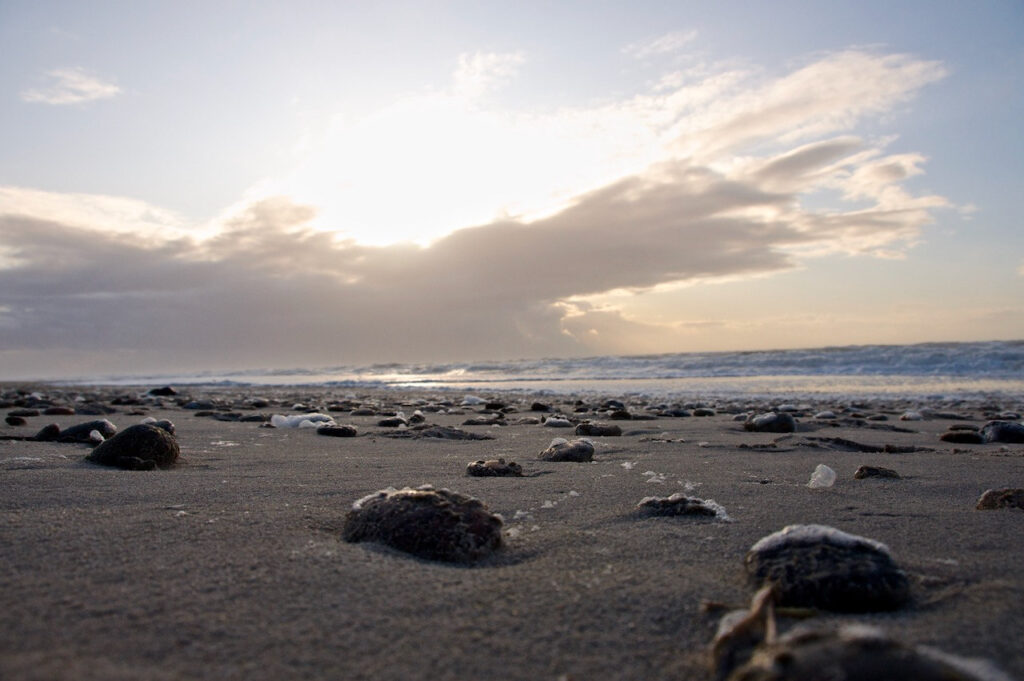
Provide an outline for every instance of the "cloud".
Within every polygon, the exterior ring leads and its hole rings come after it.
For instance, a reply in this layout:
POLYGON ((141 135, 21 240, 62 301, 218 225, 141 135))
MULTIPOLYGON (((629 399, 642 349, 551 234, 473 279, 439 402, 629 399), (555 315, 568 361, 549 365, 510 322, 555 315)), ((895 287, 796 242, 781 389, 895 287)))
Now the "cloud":
POLYGON ((523 52, 505 53, 494 53, 476 52, 461 54, 458 59, 458 66, 453 77, 453 86, 456 93, 460 96, 474 98, 493 90, 517 75, 519 68, 526 60, 523 52))
MULTIPOLYGON (((0 307, 8 349, 0 363, 34 353, 42 367, 47 353, 92 358, 115 371, 176 367, 322 366, 342 362, 484 358, 669 351, 695 330, 684 318, 658 322, 630 313, 630 297, 670 287, 771 275, 798 267, 807 259, 833 253, 893 257, 915 243, 944 197, 912 194, 903 183, 924 169, 923 155, 885 152, 885 141, 866 140, 849 133, 858 120, 887 111, 942 71, 939 67, 901 58, 843 52, 752 88, 740 87, 749 74, 722 74, 686 84, 667 94, 648 94, 598 108, 595 125, 650 126, 653 154, 634 156, 615 177, 590 176, 548 210, 479 219, 474 226, 436 234, 428 247, 407 242, 370 245, 332 228, 329 216, 288 196, 264 197, 198 229, 152 229, 144 240, 96 228, 107 209, 111 223, 127 215, 142 223, 161 213, 140 203, 2 189, 17 200, 0 213, 0 307), (806 196, 825 192, 836 196, 832 205, 808 204, 806 196), (880 92, 863 102, 866 74, 873 74, 880 92), (844 63, 860 75, 851 76, 836 64, 844 63), (809 76, 833 79, 828 86, 809 76)), ((430 216, 434 167, 378 186, 378 205, 405 204, 412 215, 430 216)), ((399 174, 406 158, 377 150, 383 179, 399 174)), ((590 119, 580 110, 561 113, 559 120, 583 124, 590 119)), ((447 201, 471 194, 474 186, 457 183, 447 201)), ((542 154, 523 160, 542 174, 548 159, 542 154)), ((501 183, 481 165, 472 168, 491 185, 501 183)), ((483 126, 481 143, 501 130, 483 126)), ((431 100, 444 111, 450 100, 431 100)), ((150 222, 174 222, 165 215, 150 222)))
POLYGON ((670 32, 648 41, 628 45, 621 50, 626 54, 638 59, 642 60, 678 52, 684 47, 694 41, 699 33, 695 30, 679 31, 670 32))
POLYGON ((121 93, 121 88, 80 67, 68 67, 49 71, 45 74, 49 82, 41 88, 24 90, 21 94, 21 100, 30 103, 41 103, 53 105, 65 105, 83 103, 113 97, 121 93))

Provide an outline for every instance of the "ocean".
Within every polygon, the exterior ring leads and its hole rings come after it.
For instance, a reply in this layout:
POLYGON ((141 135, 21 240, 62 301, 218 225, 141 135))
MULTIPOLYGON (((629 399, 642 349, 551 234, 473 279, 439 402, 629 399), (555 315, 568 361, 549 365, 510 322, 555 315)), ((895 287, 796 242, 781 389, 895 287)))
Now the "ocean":
POLYGON ((852 346, 768 351, 680 353, 654 355, 431 363, 393 363, 219 372, 96 377, 78 382, 120 385, 175 384, 179 385, 298 386, 349 388, 412 388, 469 392, 516 391, 536 393, 642 395, 662 397, 752 397, 781 396, 886 398, 913 397, 940 400, 1004 398, 1024 400, 1024 341, 1005 341, 852 346))

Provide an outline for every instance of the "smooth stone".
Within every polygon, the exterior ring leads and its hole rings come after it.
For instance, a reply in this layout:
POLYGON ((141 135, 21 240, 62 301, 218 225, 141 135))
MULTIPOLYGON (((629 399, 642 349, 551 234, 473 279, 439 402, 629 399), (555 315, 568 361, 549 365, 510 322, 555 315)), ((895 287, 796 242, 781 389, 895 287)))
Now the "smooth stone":
POLYGON ((744 562, 750 581, 757 586, 770 585, 774 588, 778 605, 811 607, 840 612, 862 612, 892 610, 901 606, 909 598, 909 582, 905 573, 897 566, 887 548, 881 543, 822 525, 791 525, 758 541, 748 552, 744 562))
POLYGON ((577 425, 574 433, 578 436, 622 436, 622 429, 619 425, 610 424, 590 423, 588 422, 577 425))
POLYGON ((107 405, 93 402, 76 406, 75 410, 77 415, 88 416, 102 416, 112 414, 117 412, 117 410, 107 405))
POLYGON ((61 430, 58 424, 52 424, 45 425, 35 436, 35 439, 39 441, 53 441, 58 439, 61 434, 61 430))
POLYGON ((1024 443, 1024 425, 1008 421, 994 420, 988 422, 981 428, 980 433, 985 443, 1024 443))
POLYGON ((98 431, 104 438, 109 438, 116 434, 117 430, 116 425, 105 419, 101 419, 78 424, 62 430, 58 437, 59 440, 67 442, 88 442, 90 439, 90 433, 94 430, 98 431))
POLYGON ((103 465, 114 466, 131 470, 148 470, 156 467, 165 468, 173 466, 179 457, 180 451, 175 437, 162 428, 148 424, 137 424, 127 428, 99 444, 86 459, 103 465))
POLYGON ((796 422, 793 416, 789 413, 768 412, 748 417, 745 421, 744 426, 745 430, 755 432, 789 433, 796 431, 796 422))
POLYGON ((506 425, 507 423, 503 414, 487 417, 485 416, 469 418, 461 424, 465 426, 481 426, 506 425))
POLYGON ((377 427, 398 427, 407 425, 407 420, 401 417, 396 416, 382 419, 377 422, 377 427))
POLYGON ((914 411, 907 411, 900 416, 898 420, 905 421, 920 421, 924 420, 924 416, 920 412, 914 411))
POLYGON ((554 417, 549 417, 543 421, 543 427, 560 428, 570 428, 574 426, 573 422, 566 418, 554 417))
POLYGON ((35 417, 41 415, 41 413, 38 409, 20 408, 21 409, 16 409, 9 412, 7 416, 14 417, 19 417, 23 418, 28 417, 35 417))
POLYGON ((883 478, 900 479, 901 477, 896 471, 887 468, 865 465, 861 465, 855 472, 853 477, 856 479, 877 478, 883 478))
POLYGON ((75 415, 75 410, 69 407, 55 406, 44 409, 42 413, 45 415, 68 416, 75 415))
POLYGON ((480 460, 470 463, 467 467, 467 474, 471 476, 482 477, 520 477, 523 475, 521 466, 514 462, 510 462, 506 463, 505 459, 501 458, 494 460, 480 460))
POLYGON ((7 425, 14 426, 24 426, 28 424, 28 422, 25 417, 8 415, 4 418, 7 425))
POLYGON ((648 516, 686 516, 725 517, 724 508, 712 501, 688 496, 682 493, 676 493, 666 497, 646 497, 638 503, 637 508, 641 514, 648 516))
POLYGON ((967 430, 951 430, 941 435, 940 440, 946 442, 961 444, 984 444, 986 439, 978 432, 967 430))
POLYGON ((612 420, 630 420, 634 418, 632 414, 626 410, 622 409, 620 410, 615 410, 608 414, 608 418, 612 420))
POLYGON ((352 410, 350 416, 373 416, 377 415, 377 410, 370 408, 363 407, 352 410))
POLYGON ((164 386, 157 388, 153 388, 148 391, 148 394, 152 396, 174 396, 178 394, 177 390, 170 386, 164 386))
POLYGON ((717 415, 714 409, 704 407, 700 407, 693 410, 692 415, 696 417, 708 417, 717 415))
POLYGON ((350 542, 376 542, 425 559, 461 563, 472 563, 488 556, 502 545, 502 520, 477 499, 444 489, 438 490, 428 486, 415 489, 407 488, 399 490, 389 488, 356 501, 346 517, 342 533, 343 540, 350 542))
POLYGON ((552 410, 551 406, 540 402, 532 402, 530 409, 531 411, 540 412, 549 412, 552 410))
POLYGON ((595 449, 593 444, 586 440, 574 440, 570 442, 559 438, 552 442, 550 446, 538 455, 538 459, 555 462, 592 462, 595 449))
POLYGON ((1006 508, 1017 508, 1024 509, 1024 489, 1020 488, 1006 488, 996 490, 990 489, 985 491, 979 499, 976 505, 976 510, 992 510, 1006 508))
POLYGON ((348 425, 327 425, 325 426, 321 426, 316 429, 317 434, 332 437, 356 437, 358 433, 355 427, 348 425))

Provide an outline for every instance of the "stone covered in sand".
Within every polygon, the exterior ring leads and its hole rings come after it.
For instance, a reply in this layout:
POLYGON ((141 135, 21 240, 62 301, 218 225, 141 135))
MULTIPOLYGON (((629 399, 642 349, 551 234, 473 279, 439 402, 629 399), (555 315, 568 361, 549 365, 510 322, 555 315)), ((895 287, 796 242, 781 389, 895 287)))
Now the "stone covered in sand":
POLYGON ((756 542, 747 553, 745 565, 750 580, 758 586, 769 584, 774 588, 779 605, 809 607, 842 612, 860 612, 890 610, 900 607, 909 597, 909 583, 906 574, 898 567, 884 544, 822 525, 791 525, 756 542))
POLYGON ((467 467, 467 474, 471 476, 482 477, 520 477, 523 475, 521 466, 515 462, 507 462, 502 458, 494 460, 480 460, 470 463, 467 467))
POLYGON ((356 501, 346 517, 342 537, 349 542, 377 542, 422 558, 448 562, 471 563, 486 557, 502 545, 502 520, 477 499, 444 489, 438 490, 428 486, 418 488, 386 489, 356 501))
POLYGON ((585 439, 580 439, 568 441, 562 438, 555 438, 548 447, 538 455, 538 459, 555 462, 592 462, 595 449, 593 443, 585 439))
POLYGON ((993 510, 1005 508, 1015 508, 1024 509, 1024 489, 1020 488, 1006 488, 996 490, 992 489, 986 490, 979 499, 976 505, 976 510, 993 510))
POLYGON ((719 517, 723 519, 728 519, 724 508, 712 500, 704 500, 686 495, 682 493, 675 493, 667 497, 647 497, 638 502, 637 509, 642 515, 651 516, 680 516, 719 517))
POLYGON ((101 443, 94 449, 87 459, 95 463, 132 470, 151 470, 157 468, 167 468, 175 464, 180 453, 176 438, 164 429, 150 424, 137 424, 129 427, 101 443))
POLYGON ((748 417, 744 423, 745 430, 755 432, 790 433, 796 431, 796 422, 793 416, 787 412, 768 412, 748 417))

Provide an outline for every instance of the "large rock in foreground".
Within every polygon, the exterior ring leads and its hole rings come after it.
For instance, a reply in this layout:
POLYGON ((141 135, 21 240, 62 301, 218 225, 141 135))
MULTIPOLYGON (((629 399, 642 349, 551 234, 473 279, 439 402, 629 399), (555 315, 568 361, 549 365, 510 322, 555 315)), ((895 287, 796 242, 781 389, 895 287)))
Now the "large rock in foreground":
POLYGON ((162 427, 146 424, 137 424, 129 427, 101 443, 92 451, 87 460, 100 464, 131 470, 151 470, 157 468, 169 468, 177 462, 180 451, 175 437, 162 427))
POLYGON ((428 486, 418 488, 386 489, 356 501, 346 517, 342 537, 349 542, 377 542, 426 559, 450 562, 471 563, 488 556, 502 545, 502 520, 477 499, 444 489, 438 490, 428 486))
POLYGON ((788 606, 811 607, 840 612, 862 612, 892 610, 901 606, 909 597, 909 582, 905 572, 898 567, 884 544, 822 525, 791 525, 756 542, 745 557, 745 564, 750 580, 758 586, 769 585, 773 587, 778 604, 788 606))

